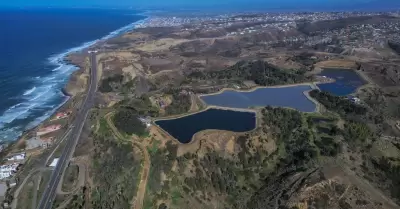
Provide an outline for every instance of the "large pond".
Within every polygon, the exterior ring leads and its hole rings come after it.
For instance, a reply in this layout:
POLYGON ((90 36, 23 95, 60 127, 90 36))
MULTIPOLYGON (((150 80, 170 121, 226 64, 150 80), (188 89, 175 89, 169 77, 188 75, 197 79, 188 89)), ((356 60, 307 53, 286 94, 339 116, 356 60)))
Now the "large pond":
POLYGON ((178 140, 182 143, 189 143, 192 139, 193 135, 200 131, 213 129, 214 130, 224 130, 236 132, 245 132, 253 130, 256 126, 256 117, 255 113, 249 112, 243 112, 227 110, 215 109, 208 109, 208 110, 198 113, 180 118, 168 120, 161 120, 154 122, 159 126, 166 131, 172 136, 178 140))
POLYGON ((253 91, 249 92, 242 92, 231 90, 226 90, 218 94, 201 96, 204 102, 209 105, 225 107, 236 108, 246 108, 258 106, 263 106, 286 107, 296 109, 300 111, 307 112, 312 112, 316 110, 316 104, 308 99, 304 94, 304 92, 313 89, 308 85, 300 85, 296 86, 282 87, 270 88, 268 87, 264 88, 259 88, 253 91))
POLYGON ((354 93, 360 87, 367 83, 364 79, 357 74, 358 73, 353 70, 347 69, 325 69, 318 75, 324 76, 335 79, 334 83, 319 84, 317 85, 321 91, 326 91, 338 96, 343 96, 354 93))

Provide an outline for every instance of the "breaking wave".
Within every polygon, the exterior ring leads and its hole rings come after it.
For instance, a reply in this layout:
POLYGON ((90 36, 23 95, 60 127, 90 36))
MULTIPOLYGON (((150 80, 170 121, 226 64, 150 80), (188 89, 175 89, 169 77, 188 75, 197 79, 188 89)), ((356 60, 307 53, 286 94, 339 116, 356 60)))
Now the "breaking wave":
POLYGON ((0 115, 0 142, 11 141, 16 140, 21 135, 23 131, 33 128, 45 120, 49 117, 68 100, 68 97, 63 94, 61 90, 64 86, 72 72, 78 69, 76 66, 68 64, 64 60, 65 56, 71 53, 81 51, 93 45, 97 42, 111 38, 128 31, 134 29, 136 25, 141 24, 144 20, 140 20, 110 33, 103 38, 88 42, 55 55, 48 58, 48 65, 54 66, 54 68, 50 74, 46 76, 38 76, 33 78, 35 85, 26 91, 19 98, 21 102, 9 108, 0 115))

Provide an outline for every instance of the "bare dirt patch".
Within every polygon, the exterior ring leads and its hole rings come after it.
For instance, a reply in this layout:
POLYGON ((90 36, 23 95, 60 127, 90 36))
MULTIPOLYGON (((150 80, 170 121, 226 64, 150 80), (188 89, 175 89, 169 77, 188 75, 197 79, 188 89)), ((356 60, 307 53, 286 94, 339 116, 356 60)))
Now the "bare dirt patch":
POLYGON ((153 52, 167 50, 171 47, 189 41, 185 39, 176 39, 168 38, 164 38, 162 39, 150 41, 147 41, 144 43, 137 46, 136 49, 146 52, 153 52))
POLYGON ((316 67, 323 68, 342 68, 351 69, 355 69, 357 68, 357 64, 355 61, 349 60, 326 60, 328 61, 323 61, 315 64, 316 67))

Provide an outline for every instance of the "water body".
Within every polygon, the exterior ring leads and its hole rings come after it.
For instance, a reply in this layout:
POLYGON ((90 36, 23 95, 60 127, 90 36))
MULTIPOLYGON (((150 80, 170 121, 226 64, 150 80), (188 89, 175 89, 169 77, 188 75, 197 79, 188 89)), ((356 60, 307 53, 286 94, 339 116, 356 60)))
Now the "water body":
POLYGON ((242 92, 231 90, 226 90, 219 94, 202 96, 200 97, 209 105, 234 108, 247 108, 257 106, 263 106, 286 107, 296 109, 300 111, 307 112, 312 112, 316 110, 316 105, 305 96, 304 92, 313 89, 308 85, 297 85, 299 86, 294 86, 275 88, 260 88, 250 92, 242 92))
POLYGON ((317 85, 320 89, 322 91, 326 91, 338 96, 345 96, 354 93, 360 87, 368 83, 353 70, 349 69, 324 69, 319 75, 328 77, 336 80, 335 81, 334 83, 319 84, 317 85))
POLYGON ((23 131, 33 127, 49 117, 54 111, 68 99, 62 94, 61 90, 65 85, 71 73, 77 69, 76 67, 65 63, 63 59, 68 53, 81 50, 93 44, 99 39, 112 37, 118 34, 132 29, 137 21, 143 20, 145 16, 137 15, 139 11, 129 10, 70 9, 0 9, 0 23, 1 27, 0 38, 1 53, 0 62, 0 142, 15 140, 23 131))
POLYGON ((249 112, 242 112, 227 110, 214 109, 210 109, 203 112, 176 119, 156 121, 156 124, 166 131, 172 136, 182 143, 189 143, 192 139, 193 135, 200 131, 213 129, 216 130, 224 130, 236 132, 245 132, 253 130, 256 126, 256 117, 255 113, 249 112))

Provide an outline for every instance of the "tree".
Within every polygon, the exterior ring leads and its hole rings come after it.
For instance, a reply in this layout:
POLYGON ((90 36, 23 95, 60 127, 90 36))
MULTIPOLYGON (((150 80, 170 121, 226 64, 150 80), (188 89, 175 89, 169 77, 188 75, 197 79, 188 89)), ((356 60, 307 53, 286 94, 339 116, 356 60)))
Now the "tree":
POLYGON ((127 134, 132 135, 132 134, 141 135, 145 134, 146 130, 146 126, 137 118, 139 117, 136 113, 136 111, 129 109, 121 109, 113 116, 113 121, 116 127, 120 130, 127 134))

